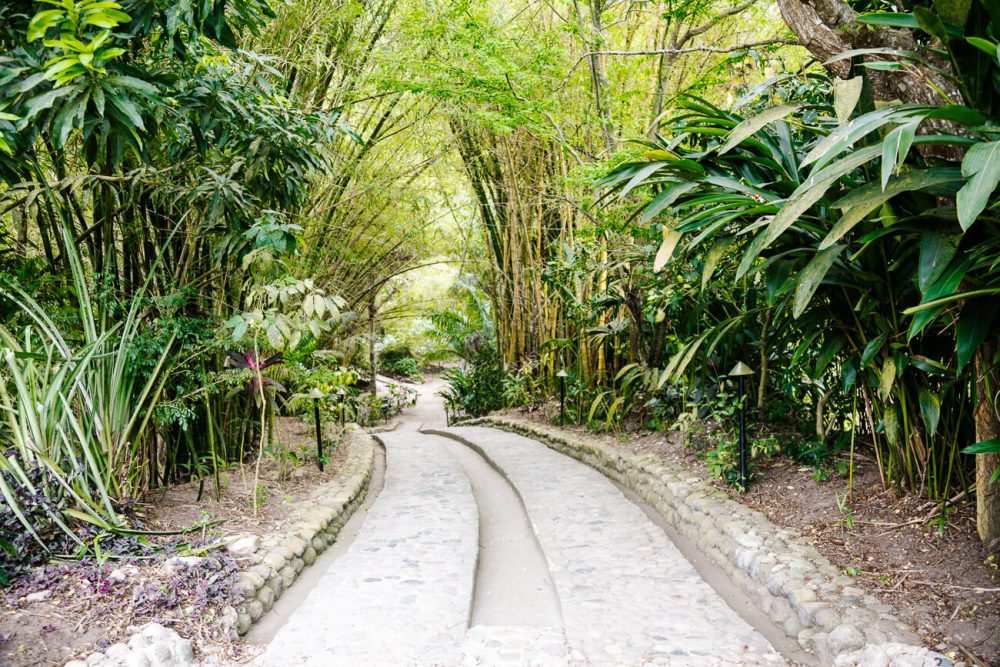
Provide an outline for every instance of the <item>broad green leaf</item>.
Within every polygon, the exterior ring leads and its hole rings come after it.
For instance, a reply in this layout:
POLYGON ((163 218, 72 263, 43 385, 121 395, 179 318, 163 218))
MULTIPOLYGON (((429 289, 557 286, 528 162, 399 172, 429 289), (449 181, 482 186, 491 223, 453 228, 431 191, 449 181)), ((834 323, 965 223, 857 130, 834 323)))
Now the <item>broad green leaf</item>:
MULTIPOLYGON (((937 281, 930 285, 923 294, 921 304, 926 304, 954 294, 969 268, 973 265, 973 258, 958 256, 952 262, 937 281)), ((916 311, 910 308, 904 310, 904 314, 914 314, 908 333, 908 339, 911 340, 917 335, 940 314, 941 308, 926 308, 916 311)))
POLYGON ((842 382, 843 392, 846 394, 854 387, 857 375, 857 367, 852 359, 842 366, 842 382))
POLYGON ((956 328, 956 346, 958 370, 961 371, 971 360, 976 350, 982 343, 990 331, 997 309, 995 303, 985 302, 967 302, 959 316, 956 328))
POLYGON ((645 208, 640 218, 640 222, 644 223, 648 222, 658 214, 677 200, 682 195, 698 187, 699 183, 695 181, 666 186, 645 208))
POLYGON ((839 125, 843 125, 848 122, 861 97, 864 81, 864 77, 857 76, 846 80, 835 77, 833 86, 834 92, 834 107, 839 125))
POLYGON ((669 230, 664 226, 663 241, 654 259, 653 268, 654 272, 659 272, 667 263, 671 257, 678 243, 682 236, 682 233, 675 230, 669 230))
POLYGON ((107 99, 132 123, 133 127, 139 130, 144 130, 145 128, 140 114, 134 103, 126 97, 116 94, 108 95, 107 99))
POLYGON ((910 110, 901 111, 893 107, 886 107, 863 115, 838 128, 819 142, 801 162, 802 168, 816 162, 816 169, 821 169, 826 163, 851 147, 859 140, 876 131, 888 123, 900 121, 909 117, 910 110))
POLYGON ((950 263, 956 252, 962 235, 950 234, 945 229, 934 229, 925 233, 922 237, 918 269, 918 285, 921 293, 926 293, 928 287, 938 280, 950 263))
POLYGON ((908 172, 900 176, 894 177, 884 189, 879 183, 871 183, 855 190, 831 205, 835 208, 845 209, 844 215, 838 220, 820 245, 820 249, 827 248, 838 241, 855 226, 871 213, 892 198, 904 192, 918 190, 961 180, 961 171, 953 168, 934 168, 908 172))
POLYGON ((801 103, 794 104, 783 104, 768 108, 759 114, 743 121, 730 132, 725 143, 717 150, 720 155, 726 153, 769 124, 782 119, 805 105, 801 103))
POLYGON ((247 332, 248 328, 247 322, 241 319, 233 328, 232 339, 234 343, 241 341, 247 332))
POLYGON ((623 197, 636 187, 643 184, 645 180, 656 172, 664 168, 669 163, 661 162, 657 162, 646 165, 638 170, 621 191, 617 197, 623 197))
POLYGON ((967 21, 972 2, 972 0, 934 0, 933 4, 945 26, 965 26, 967 21))
POLYGON ((856 21, 863 24, 913 29, 919 28, 916 18, 912 14, 900 13, 876 12, 877 13, 867 14, 857 17, 856 21))
POLYGON ((957 203, 959 222, 964 231, 971 226, 986 207, 992 194, 1000 181, 1000 142, 983 142, 972 147, 966 154, 962 162, 962 175, 969 179, 957 194, 957 203))
POLYGON ((890 132, 883 141, 881 182, 884 189, 897 166, 903 164, 911 146, 917 129, 920 123, 920 119, 916 119, 899 126, 890 132))
POLYGON ((975 37, 967 37, 966 42, 1000 62, 1000 55, 998 55, 998 44, 997 44, 986 39, 975 37))
POLYGON ((883 431, 890 445, 895 446, 898 442, 899 433, 898 416, 895 406, 890 405, 886 407, 883 413, 883 431))
POLYGON ((19 129, 24 129, 31 120, 41 112, 52 107, 57 100, 73 92, 70 87, 59 87, 37 96, 31 98, 24 106, 25 115, 23 116, 18 124, 19 129))
POLYGON ((742 276, 763 249, 780 236, 807 211, 824 197, 829 188, 846 174, 880 154, 880 146, 874 146, 858 150, 813 174, 801 185, 797 188, 770 222, 763 234, 763 238, 759 246, 754 244, 748 249, 740 268, 743 273, 738 273, 738 277, 742 276))
POLYGON ((941 404, 940 399, 938 395, 925 388, 921 388, 919 392, 919 401, 921 413, 927 432, 928 436, 933 437, 936 433, 939 421, 941 404))
POLYGON ((52 27, 63 21, 66 15, 64 11, 59 9, 53 9, 39 12, 33 16, 29 24, 27 34, 27 40, 29 43, 44 37, 45 33, 52 27))
POLYGON ((978 442, 963 449, 961 453, 970 455, 989 454, 993 454, 1000 453, 1000 439, 989 439, 978 442))
POLYGON ((879 392, 884 400, 888 398, 895 383, 896 375, 896 364, 893 357, 889 356, 884 360, 880 375, 880 381, 879 392))
POLYGON ((266 336, 271 346, 276 349, 281 349, 284 344, 284 338, 277 326, 273 325, 273 324, 266 329, 266 336))
POLYGON ((798 283, 795 294, 793 306, 793 317, 797 319, 805 310, 809 302, 844 246, 836 245, 819 252, 797 276, 798 283))
POLYGON ((705 256, 701 284, 701 289, 704 290, 715 271, 718 263, 725 253, 732 241, 732 238, 726 238, 716 242, 711 248, 705 256))
POLYGON ((949 40, 949 36, 943 22, 940 17, 931 10, 925 7, 919 5, 913 8, 913 13, 921 29, 938 39, 946 45, 949 40))
POLYGON ((883 333, 869 341, 862 353, 860 360, 860 367, 865 368, 886 343, 889 335, 888 333, 883 333))
POLYGON ((845 339, 841 336, 826 337, 827 338, 816 357, 816 360, 811 374, 814 379, 819 379, 823 374, 827 367, 843 346, 845 339))

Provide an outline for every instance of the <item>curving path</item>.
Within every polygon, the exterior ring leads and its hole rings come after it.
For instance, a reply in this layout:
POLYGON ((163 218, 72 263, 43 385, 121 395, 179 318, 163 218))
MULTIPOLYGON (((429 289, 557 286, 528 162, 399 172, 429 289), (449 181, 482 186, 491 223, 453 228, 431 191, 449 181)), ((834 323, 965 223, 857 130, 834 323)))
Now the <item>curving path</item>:
POLYGON ((785 665, 769 643, 722 600, 651 520, 601 474, 528 438, 485 428, 444 428, 436 385, 429 385, 397 431, 382 435, 387 461, 385 484, 349 549, 330 565, 307 597, 275 634, 259 663, 270 666, 457 665, 785 665))

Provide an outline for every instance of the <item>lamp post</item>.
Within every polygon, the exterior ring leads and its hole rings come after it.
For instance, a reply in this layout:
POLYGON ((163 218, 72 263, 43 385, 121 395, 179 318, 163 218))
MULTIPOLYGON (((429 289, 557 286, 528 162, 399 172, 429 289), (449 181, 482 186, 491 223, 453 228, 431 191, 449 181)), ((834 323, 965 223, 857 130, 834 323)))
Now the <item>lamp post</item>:
POLYGON ((737 379, 738 397, 740 405, 739 422, 739 473, 741 492, 746 492, 748 482, 747 459, 746 421, 745 416, 746 411, 744 398, 745 392, 745 377, 755 373, 749 366, 742 362, 738 362, 728 375, 737 379))
POLYGON ((324 468, 323 459, 323 449, 321 423, 319 400, 324 397, 324 393, 317 388, 315 388, 310 392, 309 397, 313 399, 317 447, 317 461, 319 469, 322 472, 324 468))
POLYGON ((559 370, 555 376, 559 378, 560 388, 560 427, 564 426, 565 418, 565 408, 566 386, 566 379, 568 376, 568 372, 564 369, 559 370))
POLYGON ((338 388, 337 392, 340 405, 340 423, 341 427, 345 427, 346 397, 346 393, 344 388, 338 388))

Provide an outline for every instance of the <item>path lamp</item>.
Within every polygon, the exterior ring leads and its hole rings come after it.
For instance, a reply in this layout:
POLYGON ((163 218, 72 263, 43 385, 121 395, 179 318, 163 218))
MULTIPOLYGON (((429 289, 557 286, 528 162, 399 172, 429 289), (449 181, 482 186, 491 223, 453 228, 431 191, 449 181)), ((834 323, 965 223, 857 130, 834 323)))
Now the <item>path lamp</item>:
POLYGON ((325 395, 319 388, 315 388, 310 392, 309 397, 313 399, 316 434, 317 448, 317 461, 319 469, 322 472, 324 468, 323 459, 323 449, 321 423, 320 410, 319 402, 325 395))
POLYGON ((749 366, 742 362, 738 362, 734 368, 729 372, 729 376, 737 378, 738 396, 740 406, 739 419, 739 475, 741 492, 745 492, 747 488, 748 478, 747 465, 746 413, 744 398, 745 394, 745 378, 755 372, 749 366))
POLYGON ((564 426, 565 418, 566 379, 569 373, 565 369, 561 369, 555 376, 559 378, 560 390, 560 427, 564 426))

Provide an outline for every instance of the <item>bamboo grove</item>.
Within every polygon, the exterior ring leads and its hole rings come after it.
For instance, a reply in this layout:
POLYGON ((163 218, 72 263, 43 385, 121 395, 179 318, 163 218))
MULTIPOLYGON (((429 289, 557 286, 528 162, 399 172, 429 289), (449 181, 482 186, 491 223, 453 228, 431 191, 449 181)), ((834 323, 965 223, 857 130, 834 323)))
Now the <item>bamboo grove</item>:
POLYGON ((836 53, 825 53, 802 37, 798 2, 573 0, 527 3, 314 0, 285 4, 254 0, 159 3, 148 0, 0 1, 0 427, 0 490, 25 535, 0 534, 17 549, 79 549, 88 530, 124 530, 130 505, 154 487, 190 479, 218 482, 219 471, 261 455, 276 412, 295 412, 313 386, 355 399, 356 418, 378 409, 374 377, 383 340, 417 340, 426 354, 463 359, 450 373, 452 408, 471 414, 545 401, 565 371, 572 417, 595 428, 685 428, 700 415, 729 409, 724 374, 738 360, 757 368, 753 405, 762 417, 796 422, 817 447, 871 446, 887 485, 944 501, 962 492, 979 497, 983 536, 998 532, 992 448, 997 438, 995 313, 997 292, 994 44, 989 3, 976 4, 965 14, 906 6, 892 16, 853 2, 836 53), (427 269, 452 272, 455 286, 421 303, 419 279, 427 269))

